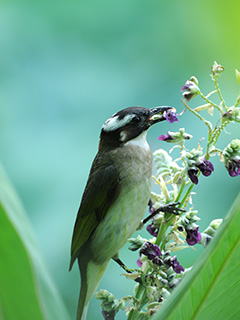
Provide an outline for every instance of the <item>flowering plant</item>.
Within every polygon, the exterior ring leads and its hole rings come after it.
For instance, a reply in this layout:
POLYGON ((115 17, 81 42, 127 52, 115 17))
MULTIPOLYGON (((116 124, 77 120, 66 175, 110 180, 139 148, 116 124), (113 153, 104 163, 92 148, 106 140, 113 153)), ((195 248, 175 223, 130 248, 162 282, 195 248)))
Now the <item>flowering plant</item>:
MULTIPOLYGON (((193 208, 192 189, 201 179, 200 175, 207 177, 213 173, 214 167, 209 158, 217 155, 231 177, 240 176, 240 139, 234 139, 222 150, 216 147, 220 135, 230 122, 240 123, 240 95, 238 96, 234 105, 229 107, 225 103, 218 84, 218 80, 224 68, 215 62, 212 68, 211 76, 216 89, 205 96, 201 91, 196 77, 191 77, 181 89, 184 98, 183 103, 185 107, 184 113, 187 109, 200 119, 207 126, 208 132, 207 143, 204 149, 201 141, 196 148, 189 150, 186 145, 191 136, 182 128, 177 132, 169 132, 161 135, 158 139, 167 143, 175 143, 173 149, 179 148, 180 155, 175 161, 169 153, 161 148, 153 153, 156 170, 155 181, 160 187, 160 193, 152 193, 149 205, 150 216, 143 221, 141 227, 147 222, 147 230, 152 237, 148 240, 139 236, 129 239, 130 245, 129 249, 133 251, 139 250, 139 258, 137 262, 139 269, 129 269, 125 268, 128 273, 126 277, 137 282, 133 295, 129 295, 117 300, 112 294, 105 290, 100 290, 96 295, 97 299, 101 300, 102 312, 104 319, 113 320, 117 312, 121 309, 126 311, 128 320, 138 319, 143 320, 149 319, 158 310, 171 294, 173 290, 191 268, 185 268, 173 253, 198 244, 206 247, 214 236, 223 219, 213 220, 205 230, 200 233, 198 211, 193 208), (214 125, 199 113, 206 109, 211 116, 216 108, 219 116, 216 124, 214 125), (204 104, 192 109, 187 103, 196 96, 200 96, 204 100, 204 104), (216 92, 221 103, 216 103, 209 99, 216 92)), ((171 123, 178 120, 177 115, 169 113, 165 118, 171 123)), ((236 70, 237 81, 240 85, 240 73, 236 70)))

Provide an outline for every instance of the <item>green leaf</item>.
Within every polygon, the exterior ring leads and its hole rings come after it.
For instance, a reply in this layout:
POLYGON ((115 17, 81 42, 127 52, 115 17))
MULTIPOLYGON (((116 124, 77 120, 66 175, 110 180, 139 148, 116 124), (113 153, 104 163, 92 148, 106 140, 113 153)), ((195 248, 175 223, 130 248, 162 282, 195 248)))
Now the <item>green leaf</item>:
POLYGON ((240 292, 239 288, 240 284, 240 208, 240 193, 223 223, 219 228, 215 236, 207 248, 194 265, 192 270, 186 276, 179 285, 169 299, 157 313, 152 320, 182 320, 191 320, 196 319, 200 320, 211 319, 239 319, 240 309, 240 292))
POLYGON ((64 320, 69 319, 67 312, 55 287, 50 277, 42 257, 35 242, 29 222, 19 200, 6 175, 0 166, 0 319, 6 320, 23 319, 45 320, 60 319, 64 320))
POLYGON ((236 68, 235 70, 236 78, 238 83, 240 84, 240 73, 236 68))

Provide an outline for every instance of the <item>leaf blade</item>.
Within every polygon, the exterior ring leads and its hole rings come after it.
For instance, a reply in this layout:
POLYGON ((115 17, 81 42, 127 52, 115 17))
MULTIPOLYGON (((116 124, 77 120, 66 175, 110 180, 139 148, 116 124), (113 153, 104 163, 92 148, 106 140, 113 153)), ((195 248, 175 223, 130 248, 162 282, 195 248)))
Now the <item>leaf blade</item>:
POLYGON ((52 280, 47 269, 43 258, 35 241, 32 230, 20 201, 18 197, 1 166, 0 167, 0 260, 0 313, 1 319, 7 320, 12 319, 25 319, 48 320, 55 319, 68 320, 69 316, 52 280))
POLYGON ((239 235, 240 215, 240 194, 239 194, 218 232, 204 253, 196 262, 193 268, 185 278, 166 303, 157 313, 153 319, 157 320, 168 319, 182 319, 186 320, 195 319, 220 319, 229 316, 230 313, 240 312, 240 307, 238 302, 240 298, 240 293, 236 283, 240 282, 240 272, 238 271, 240 267, 240 239, 239 235), (222 308, 223 304, 225 307, 228 303, 228 308, 222 308), (231 285, 229 289, 229 282, 231 285), (226 298, 226 291, 228 294, 226 298), (225 299, 224 305, 223 298, 225 299))

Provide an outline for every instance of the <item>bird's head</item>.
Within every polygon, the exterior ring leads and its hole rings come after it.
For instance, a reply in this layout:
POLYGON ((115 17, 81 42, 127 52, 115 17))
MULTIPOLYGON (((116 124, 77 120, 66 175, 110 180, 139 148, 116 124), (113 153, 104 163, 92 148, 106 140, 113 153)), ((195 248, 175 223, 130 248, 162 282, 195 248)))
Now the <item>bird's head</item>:
POLYGON ((173 107, 165 106, 161 106, 159 107, 155 107, 150 109, 142 107, 130 107, 122 110, 116 113, 112 116, 103 124, 100 139, 100 147, 114 148, 122 145, 136 138, 149 129, 153 124, 157 123, 166 119, 163 113, 170 109, 174 109, 173 107))

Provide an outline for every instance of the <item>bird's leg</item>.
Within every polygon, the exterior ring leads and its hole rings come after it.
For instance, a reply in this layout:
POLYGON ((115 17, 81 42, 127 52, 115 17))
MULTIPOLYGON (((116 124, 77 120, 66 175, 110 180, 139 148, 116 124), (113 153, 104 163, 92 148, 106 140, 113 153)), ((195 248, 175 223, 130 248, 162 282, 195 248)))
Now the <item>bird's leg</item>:
MULTIPOLYGON (((186 210, 176 207, 181 203, 179 202, 174 202, 160 207, 152 212, 148 217, 141 221, 141 226, 142 226, 155 216, 157 214, 160 212, 168 213, 178 215, 183 212, 186 212, 186 210)), ((153 208, 153 204, 151 199, 150 198, 148 205, 151 210, 153 208)))
POLYGON ((118 255, 118 254, 113 257, 112 258, 118 265, 128 273, 132 273, 132 271, 128 268, 126 266, 121 260, 118 255))
MULTIPOLYGON (((122 268, 126 271, 126 272, 131 274, 133 272, 128 268, 126 266, 121 260, 118 255, 117 253, 114 257, 111 258, 122 268)), ((133 280, 137 282, 139 283, 142 283, 141 277, 139 276, 135 279, 133 280)))

